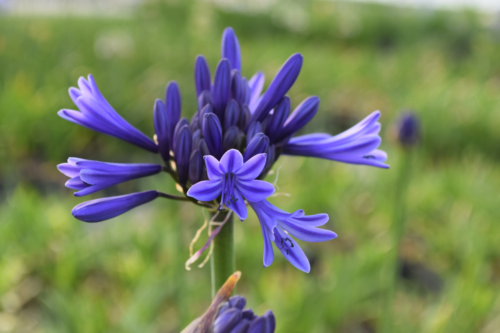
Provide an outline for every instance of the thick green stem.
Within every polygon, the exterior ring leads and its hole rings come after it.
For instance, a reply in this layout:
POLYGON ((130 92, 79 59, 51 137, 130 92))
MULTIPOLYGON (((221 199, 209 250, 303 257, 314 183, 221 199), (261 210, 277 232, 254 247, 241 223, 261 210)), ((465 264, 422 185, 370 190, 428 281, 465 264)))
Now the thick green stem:
MULTIPOLYGON (((212 297, 213 298, 215 294, 224 283, 230 275, 236 271, 234 248, 234 228, 233 214, 232 213, 218 235, 216 235, 213 241, 213 250, 211 260, 212 297)), ((223 222, 227 217, 228 211, 221 211, 213 222, 223 222)))
POLYGON ((400 245, 404 235, 406 220, 406 194, 411 176, 411 169, 414 151, 410 150, 404 150, 401 155, 400 162, 398 166, 399 170, 395 191, 393 218, 391 227, 391 231, 393 240, 392 247, 388 256, 388 270, 387 274, 388 288, 386 295, 384 310, 385 314, 383 322, 382 332, 394 332, 393 302, 396 293, 398 278, 399 256, 400 245))

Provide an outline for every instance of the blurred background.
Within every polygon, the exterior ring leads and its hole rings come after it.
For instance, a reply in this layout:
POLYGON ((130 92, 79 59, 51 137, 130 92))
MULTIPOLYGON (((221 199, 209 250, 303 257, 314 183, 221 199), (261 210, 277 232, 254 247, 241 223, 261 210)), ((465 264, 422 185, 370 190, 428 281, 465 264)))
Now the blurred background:
MULTIPOLYGON (((220 37, 225 26, 233 26, 239 38, 243 57, 243 74, 249 77, 259 69, 266 73, 266 86, 288 56, 299 51, 305 56, 300 78, 289 93, 294 107, 310 94, 322 98, 319 113, 303 132, 320 131, 338 134, 378 108, 382 113, 382 148, 389 153, 389 171, 314 159, 282 157, 274 167, 280 169, 279 191, 290 194, 271 201, 289 212, 303 207, 307 214, 328 213, 331 221, 325 226, 339 233, 339 238, 330 242, 303 245, 313 265, 310 275, 298 271, 279 254, 271 267, 262 268, 263 240, 256 215, 236 225, 237 266, 244 273, 237 289, 258 314, 272 308, 278 320, 278 332, 327 332, 360 333, 385 332, 383 321, 394 322, 393 332, 499 332, 500 322, 500 167, 500 15, 500 3, 493 1, 456 1, 404 1, 393 7, 388 0, 379 3, 273 0, 162 0, 70 1, 0 0, 0 332, 177 332, 210 305, 210 265, 185 271, 189 242, 203 222, 202 211, 192 206, 160 199, 117 218, 99 224, 85 224, 71 217, 71 208, 84 200, 73 197, 55 166, 72 156, 112 162, 160 162, 158 157, 117 140, 64 121, 55 114, 61 108, 74 108, 66 90, 81 76, 93 74, 103 94, 119 113, 149 136, 154 134, 152 116, 154 99, 162 98, 167 81, 177 80, 181 88, 184 116, 191 116, 196 109, 193 73, 195 55, 204 53, 213 71, 220 56, 220 37), (420 143, 413 149, 407 191, 397 192, 399 179, 408 152, 397 145, 394 122, 404 110, 414 110, 423 128, 420 143), (399 246, 397 280, 393 278, 392 252, 395 242, 390 228, 396 216, 402 216, 406 227, 399 246), (387 295, 394 294, 387 311, 387 295)), ((149 189, 176 190, 166 174, 127 183, 96 193, 92 199, 149 189)))

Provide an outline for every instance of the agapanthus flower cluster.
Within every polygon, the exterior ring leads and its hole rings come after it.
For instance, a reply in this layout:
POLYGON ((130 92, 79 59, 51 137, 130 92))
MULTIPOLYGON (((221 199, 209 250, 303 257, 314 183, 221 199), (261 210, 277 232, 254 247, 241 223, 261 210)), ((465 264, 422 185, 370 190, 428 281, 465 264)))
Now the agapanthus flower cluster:
POLYGON ((287 93, 298 77, 303 61, 302 54, 294 54, 285 62, 263 93, 264 74, 260 71, 248 79, 242 74, 239 42, 232 28, 226 28, 222 40, 222 56, 213 75, 204 57, 200 55, 196 58, 194 73, 198 108, 190 120, 181 116, 181 99, 178 84, 173 81, 168 84, 164 99, 155 100, 153 113, 155 133, 155 141, 132 126, 115 111, 100 92, 92 76, 78 80, 79 89, 70 88, 69 94, 80 111, 62 110, 58 114, 63 118, 88 128, 123 140, 161 156, 162 164, 123 164, 100 162, 71 158, 58 169, 69 177, 66 187, 77 190, 75 196, 83 196, 123 182, 164 172, 169 173, 182 190, 182 196, 167 194, 154 190, 94 200, 77 205, 72 212, 75 217, 85 222, 97 222, 112 218, 159 197, 188 201, 212 210, 232 210, 242 221, 247 218, 247 204, 255 211, 261 224, 264 241, 264 266, 269 266, 274 260, 273 243, 294 266, 306 272, 310 270, 309 262, 299 246, 292 236, 307 242, 320 242, 336 238, 335 232, 317 228, 328 221, 327 214, 307 215, 300 209, 291 214, 274 206, 267 200, 274 192, 274 186, 263 180, 281 155, 309 156, 347 163, 387 168, 385 152, 378 149, 381 142, 380 136, 379 111, 374 112, 352 128, 337 135, 318 133, 295 136, 317 113, 320 99, 316 96, 308 97, 293 110, 287 93))

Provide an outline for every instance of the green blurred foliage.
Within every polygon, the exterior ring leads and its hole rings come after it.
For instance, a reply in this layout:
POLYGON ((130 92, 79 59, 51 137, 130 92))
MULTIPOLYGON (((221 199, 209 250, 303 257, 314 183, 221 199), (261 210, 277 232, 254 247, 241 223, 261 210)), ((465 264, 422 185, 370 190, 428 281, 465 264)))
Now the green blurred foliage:
MULTIPOLYGON (((237 266, 244 272, 238 290, 258 313, 273 308, 278 320, 278 332, 372 332, 382 319, 381 305, 388 281, 386 256, 391 247, 390 224, 394 188, 400 152, 391 138, 390 123, 402 109, 411 108, 420 116, 424 130, 409 191, 407 231, 402 251, 406 259, 424 263, 445 281, 441 294, 425 293, 410 283, 399 285, 394 307, 398 332, 497 332, 500 309, 498 294, 500 279, 500 211, 498 207, 500 180, 498 168, 500 133, 500 58, 499 31, 482 16, 472 13, 428 12, 372 5, 357 5, 324 1, 279 2, 263 11, 230 10, 202 1, 149 2, 129 18, 84 18, 0 17, 0 185, 2 192, 0 220, 0 332, 174 332, 204 311, 210 301, 209 266, 185 271, 189 243, 204 220, 200 209, 160 200, 103 224, 82 224, 69 215, 72 207, 83 200, 72 198, 55 166, 70 156, 117 162, 159 162, 159 158, 123 142, 66 122, 55 115, 60 108, 74 108, 66 89, 91 72, 104 95, 119 113, 149 136, 153 136, 152 109, 155 98, 162 98, 167 81, 177 80, 182 91, 184 116, 193 115, 196 105, 193 78, 194 57, 203 52, 213 70, 219 60, 221 31, 228 25, 235 27, 242 49, 244 74, 249 77, 258 70, 265 71, 267 84, 289 55, 301 51, 305 60, 301 75, 290 93, 293 106, 312 93, 322 99, 319 113, 305 131, 340 132, 377 108, 382 111, 384 150, 389 152, 391 169, 387 171, 310 159, 280 158, 279 192, 292 194, 272 200, 285 210, 305 209, 306 213, 326 212, 332 218, 327 227, 336 231, 340 237, 332 242, 303 245, 314 265, 309 276, 300 272, 278 255, 272 267, 262 268, 262 235, 255 215, 236 227, 237 266)), ((126 183, 91 198, 161 187, 175 192, 171 180, 155 178, 126 183)))

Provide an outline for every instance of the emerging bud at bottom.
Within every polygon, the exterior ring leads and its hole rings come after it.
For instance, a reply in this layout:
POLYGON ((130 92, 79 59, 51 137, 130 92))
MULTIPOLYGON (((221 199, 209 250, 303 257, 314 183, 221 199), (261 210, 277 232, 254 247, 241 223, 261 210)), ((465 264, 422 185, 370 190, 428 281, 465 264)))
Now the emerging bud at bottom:
POLYGON ((255 315, 251 309, 244 309, 246 302, 245 298, 241 296, 237 296, 229 297, 241 275, 241 272, 236 272, 230 277, 217 293, 211 305, 202 317, 198 318, 180 333, 275 333, 276 323, 274 314, 269 310, 262 316, 255 315))

